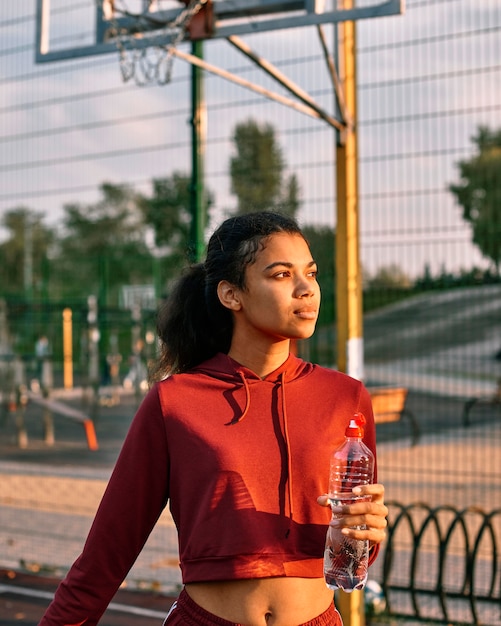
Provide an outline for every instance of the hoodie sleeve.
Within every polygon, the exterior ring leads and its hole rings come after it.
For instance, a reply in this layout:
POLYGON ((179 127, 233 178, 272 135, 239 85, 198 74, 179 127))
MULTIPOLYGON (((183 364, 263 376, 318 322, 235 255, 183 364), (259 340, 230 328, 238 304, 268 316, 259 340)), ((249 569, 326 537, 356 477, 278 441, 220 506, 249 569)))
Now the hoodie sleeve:
POLYGON ((169 458, 163 418, 157 391, 155 386, 144 399, 132 423, 99 507, 82 552, 58 588, 53 600, 38 626, 91 626, 97 623, 137 558, 167 502, 169 478, 169 458))

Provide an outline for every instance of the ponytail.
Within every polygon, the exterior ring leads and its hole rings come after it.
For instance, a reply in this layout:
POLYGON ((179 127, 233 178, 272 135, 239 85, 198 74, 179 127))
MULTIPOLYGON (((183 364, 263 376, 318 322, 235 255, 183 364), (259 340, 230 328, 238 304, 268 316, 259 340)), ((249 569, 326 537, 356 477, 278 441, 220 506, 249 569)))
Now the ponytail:
POLYGON ((227 352, 230 346, 232 326, 231 313, 220 304, 219 300, 210 302, 206 291, 206 275, 204 263, 189 266, 178 280, 167 300, 159 310, 157 321, 157 330, 161 343, 161 357, 149 377, 153 380, 160 380, 168 375, 186 371, 219 352, 227 352))

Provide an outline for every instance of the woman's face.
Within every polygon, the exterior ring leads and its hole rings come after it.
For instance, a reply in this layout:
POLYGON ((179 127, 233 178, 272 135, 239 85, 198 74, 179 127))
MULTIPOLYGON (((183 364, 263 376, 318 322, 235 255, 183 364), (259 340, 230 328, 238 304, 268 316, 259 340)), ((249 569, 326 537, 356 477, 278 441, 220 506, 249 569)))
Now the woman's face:
POLYGON ((297 234, 277 233, 264 240, 264 246, 257 252, 255 261, 246 267, 245 288, 233 290, 237 305, 232 307, 234 314, 234 332, 244 332, 250 340, 264 338, 273 341, 287 339, 302 339, 310 337, 314 331, 318 315, 320 302, 320 290, 317 280, 317 266, 303 237, 297 234))

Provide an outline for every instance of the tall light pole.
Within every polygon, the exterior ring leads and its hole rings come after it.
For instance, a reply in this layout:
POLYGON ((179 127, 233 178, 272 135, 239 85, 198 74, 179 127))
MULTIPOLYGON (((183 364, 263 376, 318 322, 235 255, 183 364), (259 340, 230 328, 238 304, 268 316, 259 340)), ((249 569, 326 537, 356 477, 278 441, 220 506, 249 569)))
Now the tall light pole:
MULTIPOLYGON (((192 174, 190 192, 191 225, 190 232, 190 254, 192 263, 200 261, 203 255, 204 247, 205 209, 204 166, 206 138, 206 107, 204 93, 204 85, 203 70, 195 65, 191 65, 192 79, 191 85, 192 105, 192 174)), ((199 58, 203 58, 203 43, 200 39, 192 42, 192 54, 199 58)))

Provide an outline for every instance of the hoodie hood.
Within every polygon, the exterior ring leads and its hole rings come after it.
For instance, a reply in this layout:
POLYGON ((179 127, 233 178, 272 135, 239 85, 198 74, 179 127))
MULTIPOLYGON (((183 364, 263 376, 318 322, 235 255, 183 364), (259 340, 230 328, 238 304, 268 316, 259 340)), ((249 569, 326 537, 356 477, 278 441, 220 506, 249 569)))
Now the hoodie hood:
POLYGON ((224 353, 219 353, 210 359, 198 365, 191 370, 193 372, 202 373, 226 382, 237 382, 242 380, 242 374, 249 383, 253 381, 265 381, 273 383, 281 380, 288 382, 299 378, 308 374, 312 371, 313 367, 311 363, 306 362, 292 354, 290 354, 284 363, 275 370, 263 378, 260 377, 250 369, 242 365, 224 353))
MULTIPOLYGON (((238 387, 243 386, 246 393, 245 405, 240 415, 236 414, 229 424, 234 424, 243 420, 250 408, 251 398, 250 385, 258 383, 279 383, 282 387, 286 383, 297 379, 309 374, 313 370, 313 365, 302 360, 291 353, 283 364, 266 376, 262 378, 250 369, 242 365, 224 353, 219 353, 212 358, 193 368, 193 372, 202 373, 228 383, 233 383, 238 387)), ((282 388, 282 397, 284 404, 285 392, 282 388)))
POLYGON ((252 395, 251 389, 253 384, 272 384, 278 387, 281 396, 282 434, 286 447, 287 454, 286 465, 288 499, 289 503, 289 528, 286 534, 288 538, 293 521, 293 503, 292 465, 285 390, 286 384, 310 374, 314 367, 291 353, 283 364, 263 378, 259 377, 256 373, 224 354, 219 353, 211 359, 193 368, 192 373, 202 373, 235 386, 235 390, 241 387, 245 388, 245 404, 241 412, 236 412, 234 416, 226 425, 231 426, 239 424, 246 416, 250 408, 252 395))

